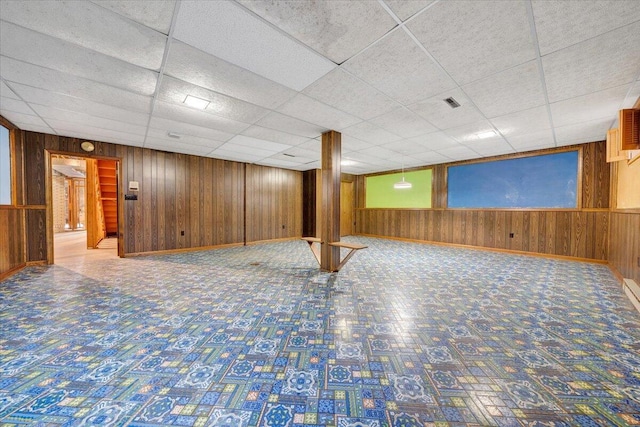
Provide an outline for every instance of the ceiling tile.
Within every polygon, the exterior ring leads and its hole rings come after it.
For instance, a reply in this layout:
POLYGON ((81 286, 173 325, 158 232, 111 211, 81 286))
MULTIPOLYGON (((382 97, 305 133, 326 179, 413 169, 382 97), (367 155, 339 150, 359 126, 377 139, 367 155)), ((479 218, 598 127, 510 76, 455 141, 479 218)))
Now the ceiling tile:
POLYGON ((165 73, 184 81, 245 101, 267 108, 275 108, 293 97, 296 93, 295 91, 256 74, 180 42, 173 42, 165 66, 165 73))
POLYGON ((10 111, 30 115, 35 115, 32 109, 24 102, 20 100, 10 98, 0 97, 0 110, 10 111))
POLYGON ((640 80, 637 80, 631 87, 626 95, 625 99, 621 105, 621 109, 626 109, 633 108, 635 104, 640 98, 640 80))
POLYGON ((303 45, 283 34, 235 3, 226 1, 181 1, 173 37, 210 54, 295 90, 301 90, 334 68, 335 64, 303 45))
POLYGON ((563 126, 578 123, 586 122, 602 118, 607 118, 611 121, 615 120, 621 105, 621 100, 624 100, 629 89, 630 85, 624 85, 581 96, 550 104, 553 122, 555 126, 563 126))
POLYGON ((437 3, 406 25, 415 36, 446 70, 457 83, 462 85, 536 58, 536 54, 530 28, 525 1, 493 1, 464 2, 461 8, 461 3, 454 1, 437 3))
POLYGON ((277 111, 323 127, 327 130, 345 128, 361 121, 361 119, 322 103, 302 94, 299 94, 279 108, 277 111))
POLYGON ((271 158, 266 158, 261 160, 255 163, 260 165, 267 166, 278 167, 287 169, 291 169, 302 166, 302 164, 298 162, 287 161, 278 158, 274 158, 270 157, 271 158))
POLYGON ((485 118, 468 98, 464 94, 460 89, 453 89, 407 107, 440 129, 448 129, 454 127, 479 121, 485 118), (452 96, 460 105, 458 108, 452 108, 443 100, 452 96))
POLYGON ((36 65, 54 69, 66 73, 104 83, 144 95, 150 95, 154 93, 158 75, 157 73, 67 42, 26 29, 4 21, 0 27, 0 53, 5 56, 36 65))
POLYGON ((258 120, 262 117, 267 114, 268 110, 253 104, 234 98, 179 80, 169 76, 164 76, 162 80, 160 89, 158 95, 158 99, 164 101, 180 105, 184 105, 184 101, 187 95, 189 95, 204 99, 210 102, 205 111, 219 116, 247 123, 252 123, 258 120))
POLYGON ((546 129, 527 134, 514 134, 506 137, 512 147, 520 152, 546 148, 551 148, 555 147, 555 141, 551 129, 546 129))
POLYGON ((267 150, 275 152, 280 152, 292 147, 290 145, 282 144, 270 141, 255 138, 242 135, 236 135, 228 141, 229 144, 240 145, 252 148, 267 150))
POLYGON ((240 133, 250 125, 248 124, 218 116, 205 111, 160 101, 156 101, 153 116, 155 117, 176 120, 186 123, 230 133, 240 133))
POLYGON ((451 159, 440 153, 433 151, 427 151, 429 152, 417 153, 412 156, 419 161, 426 165, 444 163, 449 162, 451 159))
POLYGON ((549 98, 551 103, 632 82, 637 76, 640 69, 640 33, 636 25, 632 24, 597 37, 550 54, 542 57, 542 61, 549 98))
POLYGON ((308 138, 279 131, 259 126, 254 125, 242 131, 242 135, 264 140, 275 142, 292 146, 300 144, 308 140, 308 138))
POLYGON ((397 103, 388 97, 362 81, 340 68, 337 68, 320 79, 303 91, 303 93, 328 105, 351 114, 365 120, 388 112, 398 107, 397 103))
POLYGON ((484 140, 479 140, 471 142, 466 143, 467 146, 483 156, 488 157, 486 156, 504 155, 502 154, 514 153, 515 151, 504 138, 500 137, 493 138, 484 140))
POLYGON ((538 0, 533 0, 532 4, 540 52, 542 56, 599 35, 620 27, 640 20, 640 3, 636 0, 608 0, 588 1, 576 0, 557 2, 538 0))
POLYGON ((542 105, 546 102, 540 74, 538 70, 537 61, 533 60, 466 85, 462 88, 485 116, 489 118, 500 116, 519 111, 542 105))
POLYGON ((149 119, 149 115, 145 113, 131 111, 121 108, 95 102, 85 99, 69 96, 56 92, 52 92, 37 88, 16 83, 11 83, 14 88, 19 92, 24 100, 31 104, 40 105, 76 112, 137 125, 146 126, 149 119))
POLYGON ((453 128, 444 131, 445 134, 454 139, 462 143, 466 143, 470 141, 475 141, 479 139, 477 135, 482 133, 489 132, 493 131, 494 129, 491 123, 486 120, 481 120, 483 121, 476 122, 453 128))
POLYGON ((423 146, 429 150, 440 150, 459 146, 460 144, 456 141, 447 135, 443 132, 435 132, 430 134, 412 138, 405 141, 410 142, 414 142, 419 144, 423 146))
POLYGON ((339 65, 395 27, 396 23, 379 3, 371 1, 315 1, 311 0, 275 2, 271 1, 239 0, 242 5, 339 65))
MULTIPOLYGON (((56 132, 48 126, 41 126, 30 124, 19 122, 13 121, 11 122, 21 130, 30 131, 44 133, 54 135, 56 134, 56 132)), ((0 113, 1 115, 1 111, 0 109, 0 113)))
POLYGON ((32 113, 28 114, 21 113, 8 110, 0 109, 0 115, 1 115, 11 122, 15 124, 20 123, 27 126, 20 128, 25 130, 29 130, 31 125, 35 126, 44 127, 48 127, 48 124, 44 122, 41 118, 37 116, 32 113))
POLYGON ((119 14, 165 34, 169 32, 176 0, 148 1, 114 0, 93 0, 94 3, 111 10, 119 14))
POLYGON ((154 141, 145 143, 144 147, 146 148, 177 153, 192 155, 206 156, 214 149, 209 147, 191 144, 180 141, 152 140, 154 141))
POLYGON ((393 134, 370 122, 362 122, 352 126, 348 127, 341 130, 342 133, 374 145, 396 141, 402 139, 400 136, 393 134))
POLYGON ((369 155, 377 157, 384 160, 391 160, 401 157, 400 152, 379 146, 374 146, 362 151, 369 155))
POLYGON ((21 99, 2 81, 0 81, 0 97, 8 98, 13 99, 21 99))
POLYGON ((522 111, 494 118, 489 121, 507 138, 513 135, 526 134, 534 132, 538 130, 550 129, 549 115, 546 106, 542 106, 531 109, 522 111))
POLYGON ((413 155, 423 152, 430 151, 427 147, 423 140, 413 139, 406 139, 404 140, 398 141, 379 145, 379 147, 385 148, 409 157, 413 157, 413 155))
POLYGON ((82 126, 89 126, 102 129, 116 129, 125 133, 144 136, 146 132, 146 121, 143 125, 127 123, 120 121, 98 117, 76 111, 72 111, 41 105, 31 104, 32 109, 37 112, 39 116, 46 120, 49 124, 55 128, 50 119, 54 119, 58 121, 63 121, 72 124, 76 124, 82 126))
POLYGON ((379 126, 388 131, 405 138, 413 137, 429 133, 437 130, 434 126, 416 114, 405 107, 400 107, 390 112, 370 120, 370 122, 379 126))
POLYGON ((345 63, 344 68, 392 98, 405 105, 419 101, 456 86, 454 82, 438 68, 404 31, 397 30, 365 51, 345 63))
POLYGON ((220 146, 217 150, 226 151, 241 154, 247 154, 253 156, 259 156, 262 158, 270 156, 276 153, 274 150, 262 149, 234 143, 229 141, 220 146))
POLYGON ((555 128, 557 145, 561 146, 584 143, 588 142, 601 141, 606 139, 606 133, 610 126, 612 119, 606 118, 565 126, 555 128))
POLYGON ((226 141, 235 136, 231 133, 225 132, 218 130, 195 125, 173 120, 156 117, 152 117, 149 126, 151 128, 161 130, 167 132, 173 132, 182 135, 188 135, 220 141, 226 141))
POLYGON ((222 146, 213 151, 209 153, 209 157, 211 157, 228 160, 249 163, 253 163, 267 157, 259 154, 255 154, 239 152, 227 149, 222 146))
POLYGON ((326 130, 324 127, 306 122, 277 112, 270 112, 255 124, 268 128, 276 130, 284 130, 293 134, 308 137, 316 137, 322 134, 326 130))
POLYGON ((384 0, 385 2, 398 17, 402 21, 404 21, 426 7, 434 2, 434 0, 384 0))
POLYGON ((169 136, 167 131, 163 130, 150 128, 148 131, 147 138, 145 144, 146 147, 150 144, 161 143, 168 147, 172 143, 179 143, 198 146, 205 147, 210 151, 224 144, 224 142, 211 139, 212 138, 205 138, 184 134, 178 139, 169 136))
POLYGON ((0 13, 2 19, 30 29, 103 54, 141 67, 158 71, 161 65, 167 39, 165 35, 132 21, 90 2, 82 1, 3 1, 0 13))
POLYGON ((50 125, 59 135, 71 137, 81 138, 106 142, 112 142, 126 145, 137 146, 142 146, 144 136, 132 134, 115 130, 101 128, 81 123, 77 123, 54 119, 46 119, 50 125))
MULTIPOLYGON (((346 134, 341 134, 341 144, 342 152, 346 153, 363 150, 373 146, 373 143, 363 141, 346 134)), ((318 144, 322 144, 319 141, 318 144)))
POLYGON ((446 157, 452 161, 459 161, 473 159, 479 157, 478 153, 467 147, 463 146, 454 147, 440 150, 438 150, 438 153, 446 157))
POLYGON ((310 161, 319 160, 321 159, 321 154, 320 149, 307 149, 299 147, 293 147, 286 149, 283 154, 287 154, 296 156, 288 159, 304 159, 305 163, 310 161))
POLYGON ((22 96, 20 92, 27 94, 29 89, 25 86, 15 84, 18 83, 67 95, 90 100, 100 103, 114 106, 129 110, 144 112, 150 112, 151 97, 138 94, 86 79, 49 69, 0 56, 0 68, 2 72, 2 77, 7 80, 17 93, 22 96))

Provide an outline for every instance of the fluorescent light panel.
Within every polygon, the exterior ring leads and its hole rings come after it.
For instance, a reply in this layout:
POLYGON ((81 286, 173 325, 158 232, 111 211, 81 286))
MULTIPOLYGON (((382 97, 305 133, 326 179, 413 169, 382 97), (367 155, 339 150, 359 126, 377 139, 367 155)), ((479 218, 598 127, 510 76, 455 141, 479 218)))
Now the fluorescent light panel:
POLYGON ((188 94, 183 103, 188 106, 199 109, 204 110, 209 105, 210 101, 192 96, 188 94))

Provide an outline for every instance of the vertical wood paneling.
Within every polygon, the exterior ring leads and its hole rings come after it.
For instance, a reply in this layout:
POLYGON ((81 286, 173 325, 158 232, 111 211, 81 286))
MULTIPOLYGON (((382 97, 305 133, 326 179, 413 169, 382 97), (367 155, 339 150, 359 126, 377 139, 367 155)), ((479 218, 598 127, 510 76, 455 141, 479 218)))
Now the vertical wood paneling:
POLYGON ((303 194, 303 176, 301 172, 273 168, 264 166, 252 165, 247 165, 247 201, 246 205, 247 211, 247 242, 296 237, 302 236, 303 194))
POLYGON ((611 224, 609 262, 626 278, 630 278, 640 285, 640 266, 638 265, 640 256, 640 213, 611 212, 611 224))
POLYGON ((27 235, 27 262, 32 261, 42 261, 47 259, 46 234, 46 211, 43 209, 28 209, 26 212, 26 226, 29 231, 27 235))
POLYGON ((4 248, 0 253, 0 277, 4 273, 8 272, 25 264, 23 232, 24 228, 24 210, 20 209, 0 208, 0 248, 4 248))

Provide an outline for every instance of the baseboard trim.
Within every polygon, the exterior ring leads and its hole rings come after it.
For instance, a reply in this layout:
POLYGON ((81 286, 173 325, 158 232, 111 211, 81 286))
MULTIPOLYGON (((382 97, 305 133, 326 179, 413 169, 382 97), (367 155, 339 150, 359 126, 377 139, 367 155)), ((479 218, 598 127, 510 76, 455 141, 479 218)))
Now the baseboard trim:
POLYGON ((621 284, 624 285, 625 278, 624 277, 618 269, 613 264, 609 263, 608 262, 608 266, 610 270, 612 273, 621 284))
POLYGON ((608 265, 608 260, 601 260, 569 256, 553 254, 549 254, 516 250, 497 248, 493 248, 460 244, 413 239, 358 233, 353 235, 368 237, 401 241, 413 243, 428 244, 440 246, 452 247, 501 253, 530 256, 544 258, 563 260, 581 262, 601 264, 608 265))
POLYGON ((5 279, 15 274, 20 271, 28 265, 26 263, 22 263, 17 266, 9 270, 2 273, 0 273, 0 281, 5 279))
POLYGON ((240 243, 235 243, 218 245, 202 246, 198 247, 184 248, 174 249, 155 251, 139 252, 131 253, 125 253, 124 258, 130 257, 146 256, 155 255, 162 255, 180 253, 198 251, 212 250, 228 248, 243 246, 243 242, 238 242, 240 243))
POLYGON ((294 237, 290 237, 274 239, 262 240, 247 242, 246 245, 248 246, 261 244, 270 243, 282 242, 294 240, 298 240, 303 236, 296 236, 294 237))
POLYGON ((623 289, 625 293, 638 312, 640 312, 640 287, 634 280, 630 279, 624 279, 623 284, 623 289))

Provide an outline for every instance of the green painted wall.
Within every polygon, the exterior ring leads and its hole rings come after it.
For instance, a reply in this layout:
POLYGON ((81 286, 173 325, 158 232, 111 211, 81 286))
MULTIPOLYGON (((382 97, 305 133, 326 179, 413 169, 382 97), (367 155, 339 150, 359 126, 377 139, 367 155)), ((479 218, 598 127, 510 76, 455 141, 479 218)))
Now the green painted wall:
POLYGON ((402 173, 389 174, 366 177, 366 208, 431 208, 432 182, 432 169, 426 169, 417 171, 405 172, 405 181, 412 183, 412 188, 408 189, 395 189, 393 184, 402 180, 402 173))

